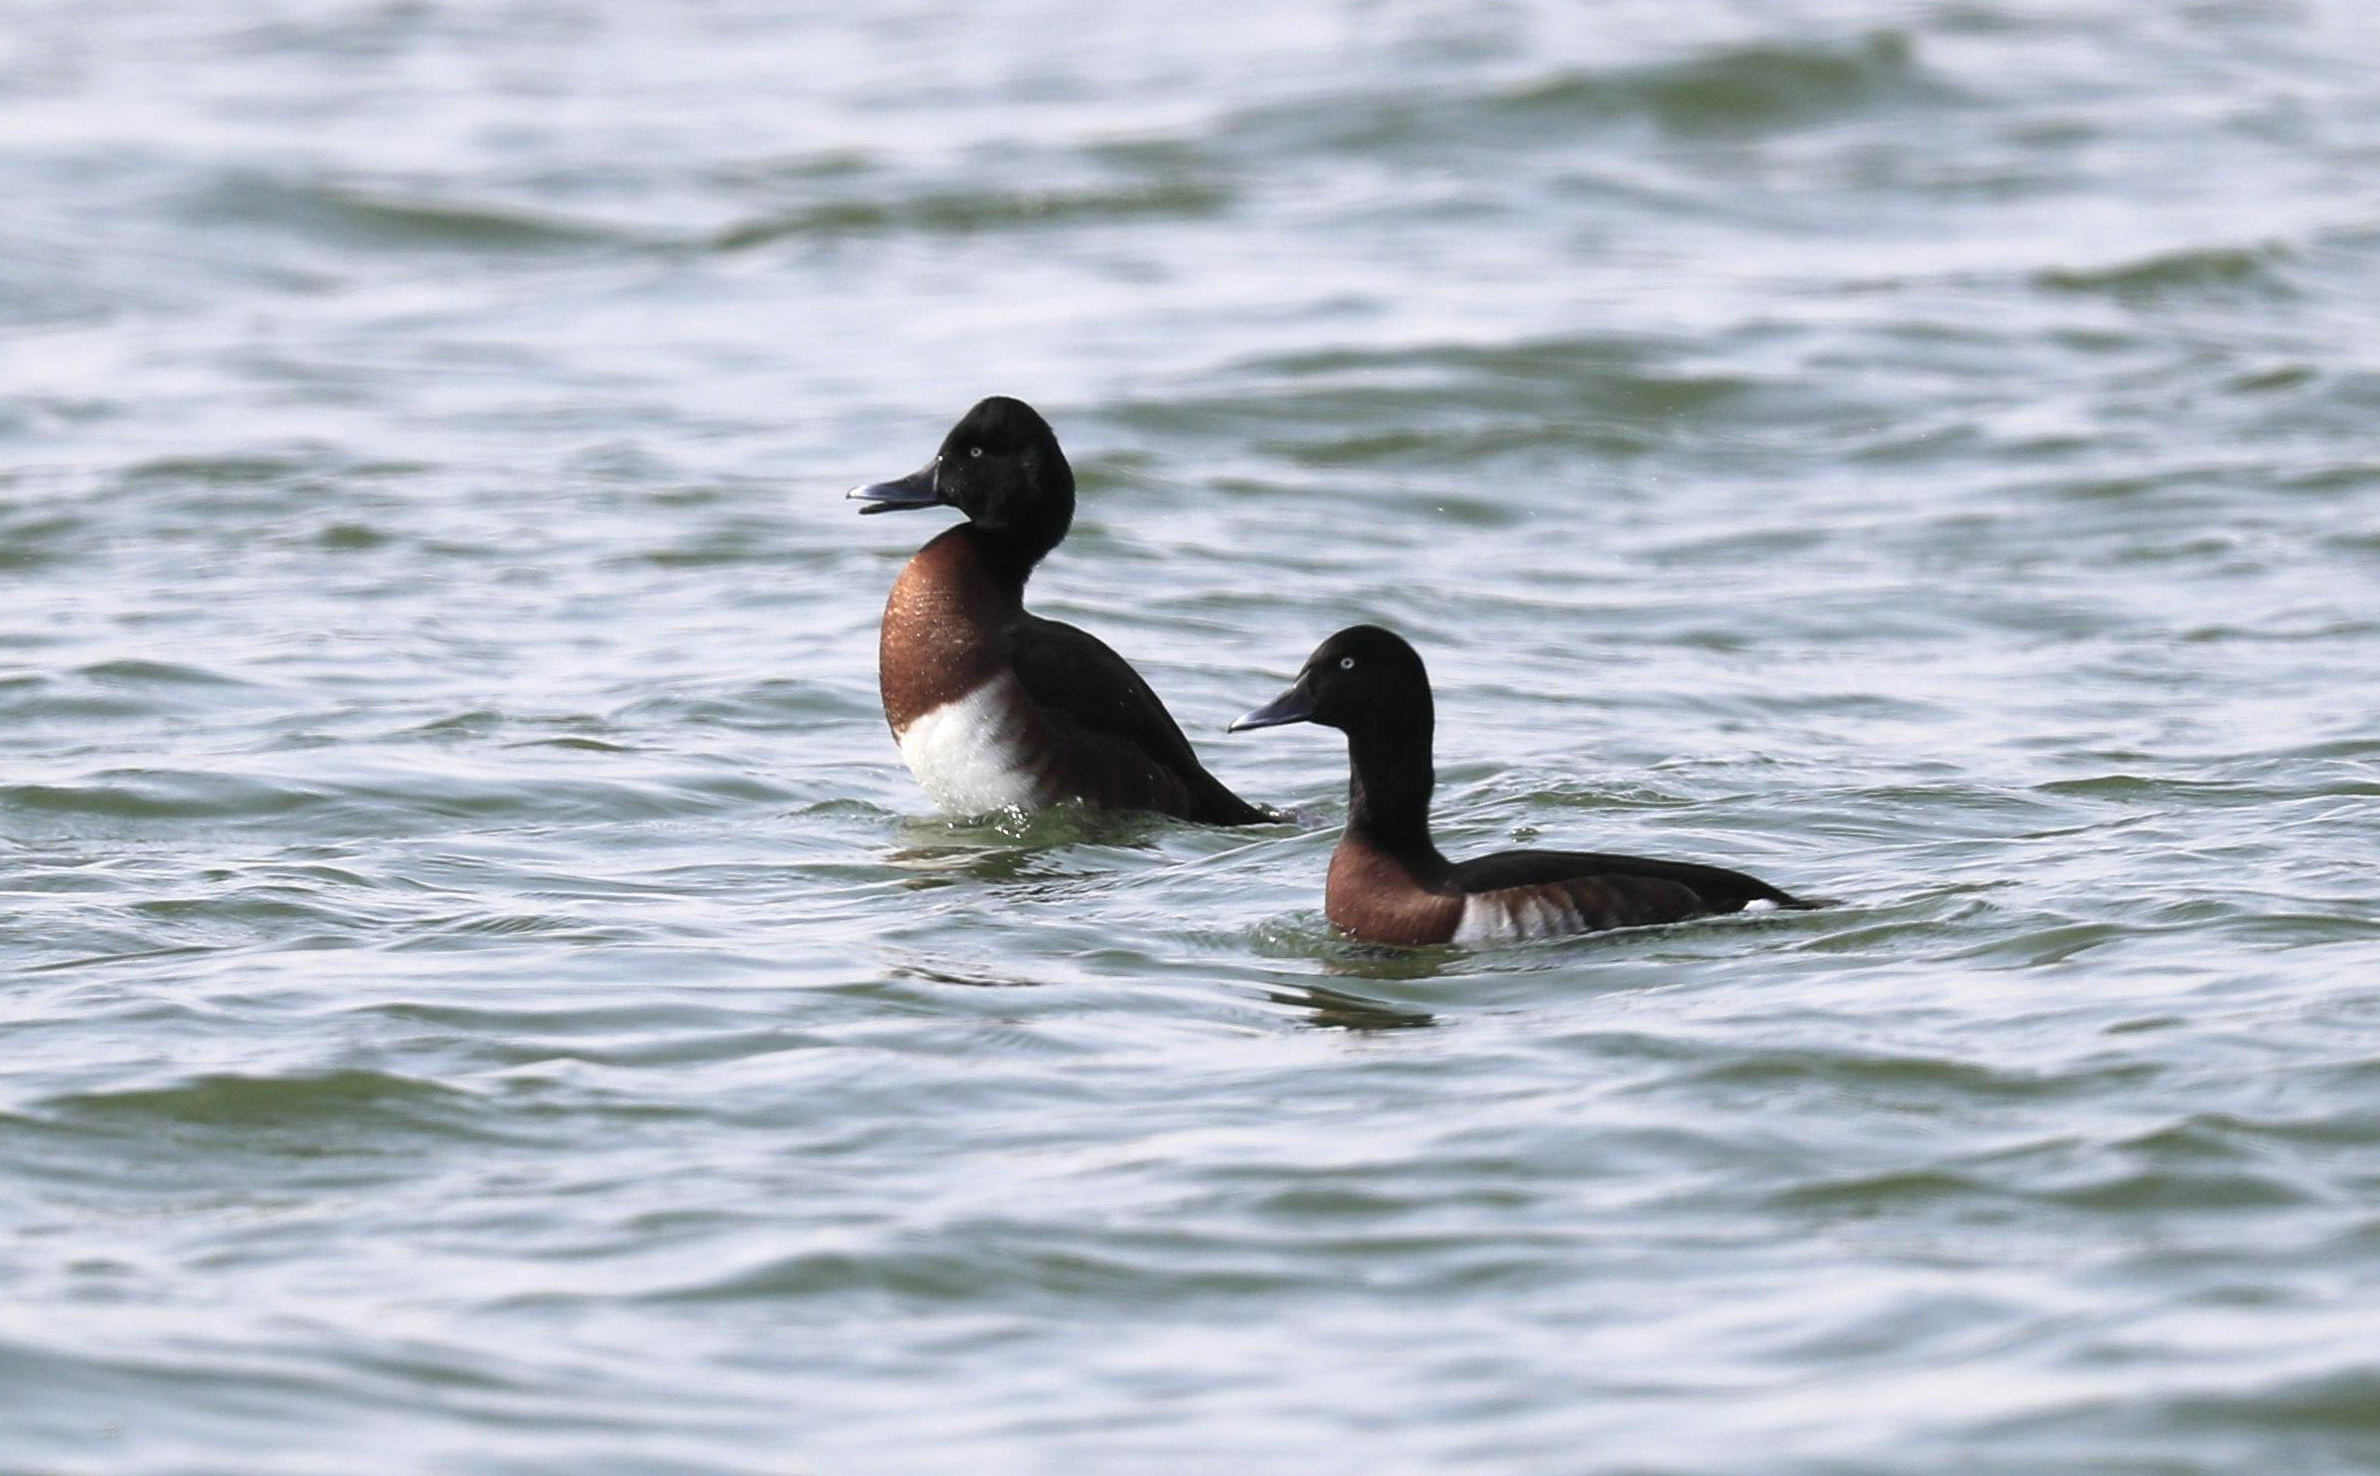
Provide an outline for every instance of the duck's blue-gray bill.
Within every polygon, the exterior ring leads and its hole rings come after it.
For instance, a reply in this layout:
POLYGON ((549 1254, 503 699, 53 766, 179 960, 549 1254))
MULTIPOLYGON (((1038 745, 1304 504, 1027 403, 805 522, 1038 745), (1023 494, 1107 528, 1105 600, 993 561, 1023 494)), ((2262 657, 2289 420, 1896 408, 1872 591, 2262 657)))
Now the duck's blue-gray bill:
POLYGON ((1240 717, 1229 725, 1226 732, 1236 732, 1308 721, 1314 716, 1313 699, 1302 686, 1293 686, 1270 702, 1240 717))
POLYGON ((856 487, 847 492, 847 499, 865 503, 859 510, 863 515, 939 505, 942 501, 938 489, 937 465, 931 463, 916 472, 896 480, 856 487))

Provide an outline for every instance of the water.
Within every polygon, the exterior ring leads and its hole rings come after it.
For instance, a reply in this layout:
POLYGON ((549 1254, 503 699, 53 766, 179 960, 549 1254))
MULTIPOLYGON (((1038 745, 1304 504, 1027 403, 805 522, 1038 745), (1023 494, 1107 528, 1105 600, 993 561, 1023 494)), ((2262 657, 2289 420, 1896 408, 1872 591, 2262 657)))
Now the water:
POLYGON ((0 998, 0 1471, 388 1473, 2289 1473, 2380 1466, 2380 844, 2380 584, 2380 20, 2356 1, 1310 5, 1228 16, 1170 4, 19 4, 0 20, 0 998), (910 469, 980 393, 1041 405, 1082 472, 1083 513, 1033 595, 1138 661, 1230 784, 1306 819, 1240 834, 1137 818, 936 819, 898 763, 874 700, 873 625, 891 575, 940 515, 857 520, 840 490, 910 469), (1521 841, 1721 860, 1842 907, 1497 951, 1388 954, 1335 941, 1319 915, 1344 761, 1327 733, 1219 734, 1335 627, 1364 618, 1406 631, 1439 685, 1442 841, 1457 855, 1521 841))

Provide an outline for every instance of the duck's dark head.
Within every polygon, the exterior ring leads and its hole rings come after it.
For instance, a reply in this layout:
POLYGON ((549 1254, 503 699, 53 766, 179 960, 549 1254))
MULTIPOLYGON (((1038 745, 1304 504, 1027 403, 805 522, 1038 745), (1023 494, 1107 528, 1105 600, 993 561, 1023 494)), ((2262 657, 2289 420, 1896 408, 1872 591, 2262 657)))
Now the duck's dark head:
POLYGON ((917 471, 899 480, 854 488, 847 496, 862 503, 863 514, 945 505, 960 509, 977 528, 1031 549, 1035 559, 1062 540, 1073 518, 1075 485, 1073 473, 1050 426, 1031 406, 1012 398, 997 396, 980 401, 950 430, 933 460, 917 471))
POLYGON ((1230 732, 1304 722, 1340 729, 1352 738, 1418 732, 1426 747, 1432 723, 1432 699, 1427 672, 1417 652, 1404 639, 1379 626, 1364 625, 1345 628, 1325 640, 1308 659, 1293 685, 1276 699, 1231 723, 1230 732))
POLYGON ((1429 842, 1427 815, 1434 777, 1431 755, 1435 708, 1423 660, 1404 639, 1381 627, 1365 625, 1343 629, 1320 644, 1286 693, 1230 724, 1231 732, 1307 721, 1341 730, 1347 735, 1351 768, 1350 829, 1397 849, 1417 864, 1444 866, 1429 842))

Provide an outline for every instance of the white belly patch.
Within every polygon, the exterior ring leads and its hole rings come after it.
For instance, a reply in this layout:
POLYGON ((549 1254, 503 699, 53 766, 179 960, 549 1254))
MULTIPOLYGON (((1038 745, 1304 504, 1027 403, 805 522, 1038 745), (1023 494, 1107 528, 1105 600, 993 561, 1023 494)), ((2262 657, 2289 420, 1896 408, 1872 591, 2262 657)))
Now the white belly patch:
POLYGON ((903 758, 937 808, 959 817, 1041 804, 1039 780, 1029 767, 1014 717, 1024 699, 1012 675, 1004 675, 918 717, 896 736, 903 758))
POLYGON ((1451 941, 1467 945, 1503 943, 1553 937, 1584 930, 1584 919, 1573 906, 1523 890, 1475 894, 1465 898, 1463 909, 1451 941))

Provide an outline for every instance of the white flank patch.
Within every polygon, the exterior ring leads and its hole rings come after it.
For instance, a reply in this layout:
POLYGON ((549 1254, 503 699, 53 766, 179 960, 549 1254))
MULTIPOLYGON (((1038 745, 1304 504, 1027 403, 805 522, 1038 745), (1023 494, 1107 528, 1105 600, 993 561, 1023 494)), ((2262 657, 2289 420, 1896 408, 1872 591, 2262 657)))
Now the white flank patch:
POLYGON ((1779 904, 1768 898, 1756 898, 1749 901, 1740 910, 1745 913, 1761 913, 1779 910, 1779 904))
POLYGON ((1527 893, 1493 892, 1468 895, 1451 942, 1469 945, 1502 943, 1550 937, 1581 931, 1584 923, 1575 910, 1527 893))
POLYGON ((1006 809, 1032 807, 1038 803, 1038 783, 1026 767, 1009 718, 1023 694, 1014 691, 1015 677, 1004 675, 920 716, 897 736, 903 758, 936 806, 948 814, 970 816, 1006 809))

